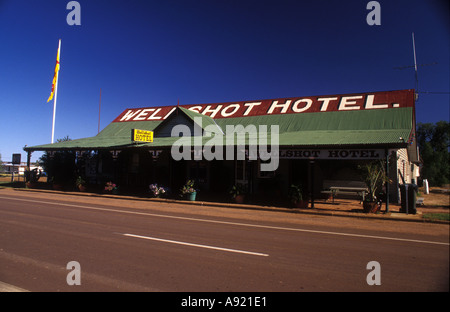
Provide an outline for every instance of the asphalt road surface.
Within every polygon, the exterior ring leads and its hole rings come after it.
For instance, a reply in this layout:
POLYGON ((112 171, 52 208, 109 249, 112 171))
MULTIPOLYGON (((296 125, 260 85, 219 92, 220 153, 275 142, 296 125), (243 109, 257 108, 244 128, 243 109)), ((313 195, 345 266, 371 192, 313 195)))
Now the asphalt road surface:
POLYGON ((85 291, 236 292, 361 291, 365 292, 380 291, 449 291, 449 240, 448 225, 335 217, 213 207, 191 206, 167 203, 43 194, 0 189, 0 282, 33 292, 85 291), (372 261, 380 266, 367 266, 372 261))

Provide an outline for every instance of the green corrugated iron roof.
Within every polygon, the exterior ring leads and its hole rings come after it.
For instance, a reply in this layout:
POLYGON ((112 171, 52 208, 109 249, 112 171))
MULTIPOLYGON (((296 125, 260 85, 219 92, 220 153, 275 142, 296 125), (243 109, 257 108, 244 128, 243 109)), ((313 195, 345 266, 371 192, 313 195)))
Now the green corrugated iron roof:
MULTIPOLYGON (((413 107, 371 110, 324 112, 316 113, 282 114, 232 118, 223 118, 214 120, 210 117, 199 114, 180 107, 193 121, 196 117, 200 117, 203 128, 209 125, 215 125, 225 132, 232 130, 231 126, 241 125, 245 128, 252 125, 256 126, 267 125, 269 130, 271 125, 279 125, 279 145, 284 146, 338 146, 381 145, 389 147, 405 147, 414 127, 413 114, 413 107)), ((85 150, 131 148, 136 146, 148 148, 156 148, 169 147, 180 138, 176 137, 154 137, 154 143, 131 143, 131 129, 154 130, 162 121, 135 121, 133 122, 113 122, 97 135, 93 137, 51 144, 26 147, 25 150, 51 150, 74 149, 85 150)), ((203 143, 208 142, 212 137, 203 137, 203 143)))
POLYGON ((280 133, 288 132, 309 131, 321 131, 323 130, 336 131, 348 130, 353 131, 380 130, 412 129, 413 124, 412 119, 413 113, 411 108, 398 108, 394 109, 346 111, 325 112, 315 113, 266 115, 249 117, 227 118, 217 119, 216 121, 219 126, 226 131, 226 124, 234 125, 239 124, 246 126, 252 124, 257 125, 279 125, 280 133))
POLYGON ((214 120, 214 119, 209 116, 204 115, 190 110, 182 107, 178 108, 183 112, 192 120, 196 123, 197 123, 197 119, 201 121, 201 124, 197 124, 202 128, 203 129, 208 126, 213 126, 218 127, 220 132, 222 132, 220 128, 214 120))

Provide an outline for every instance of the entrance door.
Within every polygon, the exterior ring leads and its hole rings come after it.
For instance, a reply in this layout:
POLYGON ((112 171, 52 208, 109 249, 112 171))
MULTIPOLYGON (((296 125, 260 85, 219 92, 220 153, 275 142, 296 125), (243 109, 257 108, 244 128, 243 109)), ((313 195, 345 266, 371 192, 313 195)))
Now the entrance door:
POLYGON ((249 174, 250 164, 248 163, 244 160, 236 160, 235 163, 235 183, 243 185, 248 189, 249 178, 249 174))
POLYGON ((187 178, 187 170, 186 161, 184 160, 176 161, 171 158, 170 161, 170 188, 171 188, 173 192, 177 193, 186 182, 187 178))

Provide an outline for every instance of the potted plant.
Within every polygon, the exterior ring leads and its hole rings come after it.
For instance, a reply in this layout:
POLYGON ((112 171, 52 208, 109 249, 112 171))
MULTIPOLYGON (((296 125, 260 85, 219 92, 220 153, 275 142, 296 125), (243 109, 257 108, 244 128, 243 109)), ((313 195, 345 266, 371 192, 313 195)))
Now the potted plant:
POLYGON ((193 201, 197 200, 196 199, 197 190, 194 187, 194 180, 188 180, 185 185, 181 188, 180 193, 181 191, 181 196, 186 196, 189 200, 193 201))
POLYGON ((247 192, 247 189, 245 185, 243 184, 238 184, 240 183, 233 185, 230 191, 230 193, 232 196, 232 198, 236 203, 241 204, 245 201, 245 196, 247 192))
POLYGON ((150 184, 149 188, 153 196, 153 197, 158 198, 163 197, 166 193, 167 191, 165 187, 159 186, 156 184, 150 184))
POLYGON ((118 188, 116 184, 110 181, 106 183, 105 186, 104 190, 108 193, 117 194, 118 192, 118 188))
POLYGON ((290 201, 294 207, 299 208, 308 208, 308 202, 309 202, 303 194, 303 190, 301 186, 301 185, 292 184, 289 189, 288 195, 290 201))
POLYGON ((376 213, 381 209, 381 204, 377 195, 382 189, 383 185, 387 182, 389 182, 389 178, 386 174, 382 161, 375 161, 359 166, 363 180, 367 187, 368 193, 365 197, 363 204, 363 211, 366 213, 376 213))
POLYGON ((76 184, 76 187, 80 190, 78 191, 85 192, 87 188, 86 187, 86 183, 84 179, 80 176, 78 176, 78 177, 75 184, 76 184))
POLYGON ((62 179, 60 176, 53 176, 47 181, 52 185, 52 189, 54 190, 61 191, 64 189, 62 179))

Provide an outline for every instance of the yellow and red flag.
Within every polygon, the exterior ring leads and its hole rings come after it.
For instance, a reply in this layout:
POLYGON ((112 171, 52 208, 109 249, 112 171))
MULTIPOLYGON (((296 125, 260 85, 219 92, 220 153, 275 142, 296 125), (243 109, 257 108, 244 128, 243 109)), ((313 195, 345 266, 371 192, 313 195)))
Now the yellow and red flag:
POLYGON ((56 62, 54 76, 53 75, 52 88, 51 93, 47 101, 48 102, 52 100, 54 95, 57 82, 58 78, 58 74, 60 67, 60 53, 61 41, 59 41, 59 46, 58 46, 56 62))

